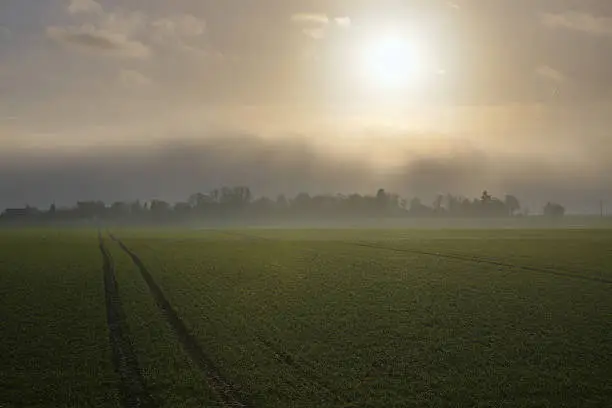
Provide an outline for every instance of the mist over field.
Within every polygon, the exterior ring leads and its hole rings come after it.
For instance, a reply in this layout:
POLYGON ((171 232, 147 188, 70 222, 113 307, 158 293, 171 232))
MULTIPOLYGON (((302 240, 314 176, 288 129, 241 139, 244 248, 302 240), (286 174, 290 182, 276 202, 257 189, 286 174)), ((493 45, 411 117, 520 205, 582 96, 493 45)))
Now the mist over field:
POLYGON ((612 173, 612 164, 601 161, 586 163, 565 163, 549 158, 527 157, 519 152, 506 153, 499 151, 494 154, 451 140, 439 152, 423 147, 422 139, 404 141, 386 138, 365 141, 329 139, 323 140, 299 136, 268 138, 246 133, 225 133, 203 139, 188 138, 156 141, 152 144, 125 142, 121 145, 61 151, 38 148, 0 154, 0 207, 28 205, 46 206, 53 202, 59 205, 69 205, 79 200, 100 200, 105 201, 163 199, 173 202, 183 201, 193 192, 206 192, 224 185, 248 185, 256 196, 265 195, 275 198, 279 193, 291 196, 301 192, 316 194, 354 193, 373 194, 381 187, 409 198, 419 196, 427 203, 438 194, 450 193, 478 197, 485 188, 498 196, 508 193, 518 195, 525 205, 538 211, 547 200, 558 200, 575 212, 597 212, 599 200, 608 196, 612 173))

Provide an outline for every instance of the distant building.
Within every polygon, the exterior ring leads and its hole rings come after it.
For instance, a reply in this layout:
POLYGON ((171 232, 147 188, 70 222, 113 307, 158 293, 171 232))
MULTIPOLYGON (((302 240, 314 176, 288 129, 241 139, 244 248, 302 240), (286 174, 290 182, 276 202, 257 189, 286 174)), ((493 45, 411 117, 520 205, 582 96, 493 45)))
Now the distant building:
POLYGON ((30 207, 23 208, 10 208, 6 210, 0 214, 0 218, 10 220, 19 220, 31 217, 36 215, 40 212, 36 208, 30 207))

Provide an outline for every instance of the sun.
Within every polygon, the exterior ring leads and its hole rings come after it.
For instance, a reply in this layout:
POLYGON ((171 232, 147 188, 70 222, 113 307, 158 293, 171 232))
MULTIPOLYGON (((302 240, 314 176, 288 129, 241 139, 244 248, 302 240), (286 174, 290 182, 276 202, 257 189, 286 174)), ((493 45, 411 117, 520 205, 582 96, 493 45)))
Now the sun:
POLYGON ((387 89, 402 89, 421 85, 431 71, 431 62, 423 43, 419 42, 416 38, 400 33, 386 33, 369 39, 361 48, 359 65, 364 79, 370 86, 387 89))

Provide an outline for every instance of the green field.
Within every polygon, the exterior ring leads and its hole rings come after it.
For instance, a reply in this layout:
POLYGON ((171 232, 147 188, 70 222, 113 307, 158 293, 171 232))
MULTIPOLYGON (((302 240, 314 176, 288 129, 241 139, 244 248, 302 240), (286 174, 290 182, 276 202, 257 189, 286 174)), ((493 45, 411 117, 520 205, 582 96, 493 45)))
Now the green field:
POLYGON ((91 230, 14 229, 0 231, 0 407, 203 407, 406 407, 410 406, 497 407, 603 407, 612 399, 612 230, 278 230, 248 229, 237 230, 119 229, 99 232, 91 230))

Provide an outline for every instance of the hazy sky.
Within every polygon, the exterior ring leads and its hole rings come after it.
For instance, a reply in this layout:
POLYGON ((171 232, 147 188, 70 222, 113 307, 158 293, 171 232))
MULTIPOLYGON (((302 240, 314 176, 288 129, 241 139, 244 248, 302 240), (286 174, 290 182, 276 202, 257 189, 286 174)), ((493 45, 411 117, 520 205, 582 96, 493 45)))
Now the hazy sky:
POLYGON ((549 198, 562 201, 573 211, 597 210, 600 197, 612 201, 612 2, 607 0, 172 0, 0 0, 0 206, 74 201, 78 198, 124 199, 157 197, 177 200, 196 190, 207 190, 223 183, 250 184, 256 193, 354 191, 373 191, 378 185, 408 196, 450 191, 474 195, 484 187, 497 194, 516 193, 534 208, 549 198))

